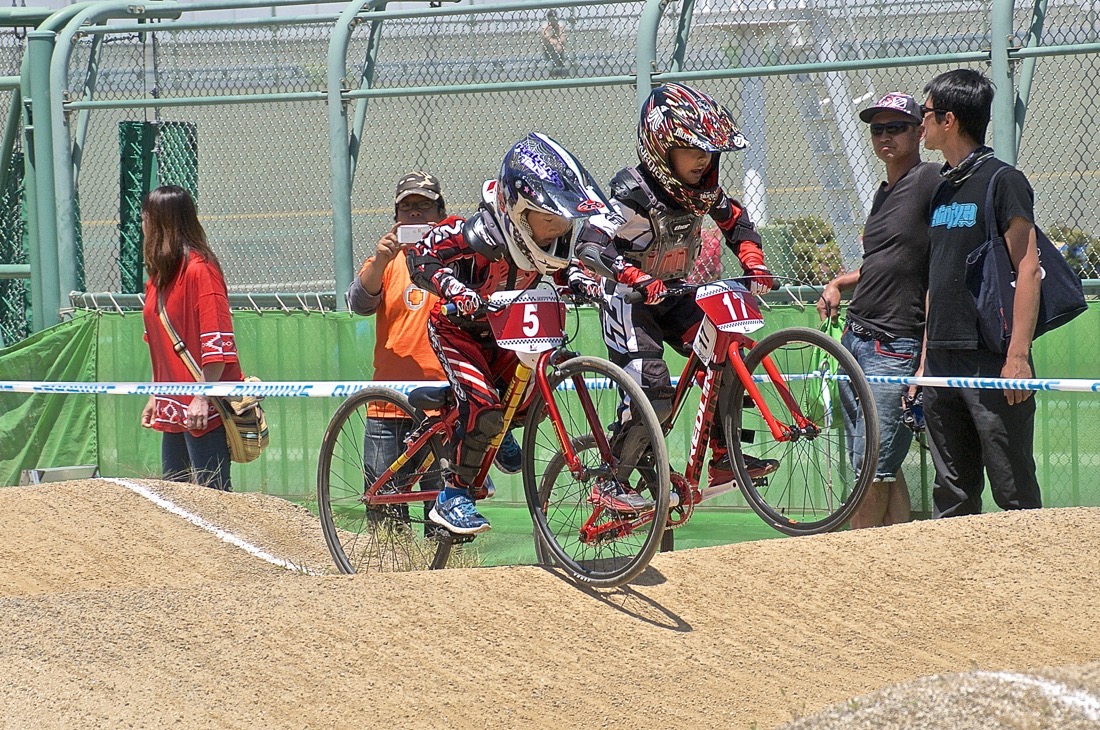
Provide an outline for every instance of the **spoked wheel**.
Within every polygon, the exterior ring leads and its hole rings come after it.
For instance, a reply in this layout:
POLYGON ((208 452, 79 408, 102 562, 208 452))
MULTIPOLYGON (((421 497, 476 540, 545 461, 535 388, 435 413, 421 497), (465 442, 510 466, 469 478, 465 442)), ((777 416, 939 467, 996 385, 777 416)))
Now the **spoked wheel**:
POLYGON ((577 357, 566 362, 547 377, 562 419, 560 424, 580 463, 576 473, 569 468, 555 424, 540 393, 535 393, 524 428, 524 488, 537 533, 536 549, 541 559, 548 558, 579 582, 598 587, 615 587, 626 583, 644 571, 659 546, 669 507, 669 469, 667 452, 659 422, 639 386, 620 368, 600 358, 577 357), (608 490, 641 494, 653 504, 634 513, 615 511, 601 502, 601 494, 608 490), (613 437, 607 426, 617 421, 617 410, 623 391, 632 401, 633 425, 612 449, 613 437))
POLYGON ((739 485, 751 508, 770 525, 791 536, 828 532, 843 525, 862 500, 875 474, 879 444, 876 409, 868 382, 853 356, 840 343, 817 330, 797 327, 780 330, 764 338, 750 350, 744 360, 769 411, 791 436, 787 439, 776 439, 739 379, 730 372, 720 405, 729 448, 739 471, 739 485), (753 482, 742 457, 779 460, 778 470, 753 482), (842 408, 852 414, 860 412, 867 431, 857 433, 846 427, 842 408), (856 474, 850 458, 852 447, 859 445, 867 468, 856 474), (781 384, 772 380, 764 365, 770 361, 784 378, 781 384), (789 398, 782 392, 785 384, 789 398), (845 390, 842 406, 841 389, 845 390))
POLYGON ((439 489, 440 468, 429 443, 380 490, 385 494, 408 494, 408 500, 368 507, 363 500, 366 490, 406 448, 404 437, 418 422, 406 396, 390 388, 370 387, 355 393, 342 403, 330 421, 323 439, 319 461, 317 490, 320 518, 325 540, 336 565, 342 573, 389 572, 443 568, 447 563, 453 542, 451 534, 426 519, 426 514, 433 504, 417 497, 419 491, 439 489))

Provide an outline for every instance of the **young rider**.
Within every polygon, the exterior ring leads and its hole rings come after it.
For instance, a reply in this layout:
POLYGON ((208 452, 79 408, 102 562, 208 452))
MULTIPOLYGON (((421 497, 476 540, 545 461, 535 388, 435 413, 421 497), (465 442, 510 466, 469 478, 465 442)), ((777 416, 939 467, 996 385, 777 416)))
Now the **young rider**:
MULTIPOLYGON (((770 290, 773 277, 765 265, 759 233, 739 202, 728 197, 719 184, 720 153, 743 149, 748 145, 729 111, 707 94, 674 82, 654 89, 642 109, 636 136, 639 165, 623 169, 610 181, 614 205, 627 220, 610 236, 605 227, 586 225, 578 245, 578 255, 588 268, 610 279, 608 295, 600 317, 611 360, 631 373, 641 384, 662 421, 671 415, 672 387, 670 373, 662 355, 664 343, 687 355, 703 315, 692 295, 666 296, 669 285, 680 283, 690 273, 702 247, 701 226, 706 214, 716 223, 727 247, 736 254, 755 295, 770 290), (622 295, 634 290, 646 296, 642 303, 627 303, 622 295)), ((711 486, 734 480, 734 472, 720 423, 715 423, 711 431, 712 458, 707 472, 711 486)), ((627 511, 644 509, 650 501, 634 493, 606 494, 601 501, 614 510, 627 511)), ((750 476, 755 478, 775 471, 778 461, 744 456, 750 476)), ((620 432, 625 434, 629 411, 625 411, 620 432)))
POLYGON ((617 221, 608 201, 582 165, 564 147, 543 134, 531 133, 514 145, 505 156, 497 179, 485 182, 480 209, 468 219, 452 216, 443 220, 410 250, 407 260, 413 283, 442 297, 428 318, 429 340, 457 397, 461 430, 453 442, 454 455, 445 477, 446 484, 428 518, 457 534, 475 534, 491 529, 488 520, 475 509, 481 486, 473 484, 486 450, 505 425, 499 387, 509 382, 519 361, 515 353, 497 346, 486 321, 469 317, 479 311, 494 291, 530 289, 546 275, 552 275, 555 282, 591 299, 602 296, 600 285, 584 271, 574 256, 575 233, 583 221, 599 212, 617 221), (442 304, 452 303, 461 317, 447 318, 442 304))

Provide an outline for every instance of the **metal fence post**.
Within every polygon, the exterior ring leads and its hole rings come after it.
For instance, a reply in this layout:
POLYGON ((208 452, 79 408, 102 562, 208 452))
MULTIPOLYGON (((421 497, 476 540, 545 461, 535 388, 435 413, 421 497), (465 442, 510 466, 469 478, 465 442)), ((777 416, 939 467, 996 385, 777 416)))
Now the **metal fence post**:
POLYGON ((1012 44, 1014 0, 993 0, 991 15, 991 78, 996 88, 992 109, 993 138, 992 142, 998 158, 1014 166, 1017 160, 1015 107, 1016 95, 1012 62, 1009 57, 1009 51, 1012 44))

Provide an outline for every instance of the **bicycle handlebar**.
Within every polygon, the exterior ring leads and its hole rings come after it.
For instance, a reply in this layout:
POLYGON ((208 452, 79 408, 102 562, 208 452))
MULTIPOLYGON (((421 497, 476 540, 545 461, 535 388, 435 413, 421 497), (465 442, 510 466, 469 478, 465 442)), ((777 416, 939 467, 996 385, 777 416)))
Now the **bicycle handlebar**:
MULTIPOLYGON (((688 284, 684 283, 669 287, 663 297, 678 296, 693 293, 704 284, 688 284)), ((645 292, 637 290, 632 290, 623 296, 623 300, 627 303, 631 304, 642 303, 645 299, 645 292)), ((742 277, 731 277, 731 279, 740 283, 749 289, 754 278, 753 276, 744 276, 742 277)), ((773 277, 773 281, 770 290, 775 291, 780 288, 778 283, 773 277)))

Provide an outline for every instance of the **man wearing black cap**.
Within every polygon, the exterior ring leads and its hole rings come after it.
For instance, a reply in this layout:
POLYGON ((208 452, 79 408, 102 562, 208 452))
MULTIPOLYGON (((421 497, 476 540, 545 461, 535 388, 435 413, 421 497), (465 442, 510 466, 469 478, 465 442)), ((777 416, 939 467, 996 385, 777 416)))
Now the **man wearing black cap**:
MULTIPOLYGON (((861 268, 838 276, 827 285, 816 306, 822 319, 838 316, 841 291, 855 288, 848 310, 842 341, 868 375, 912 376, 920 367, 928 280, 929 233, 928 212, 931 199, 940 181, 938 164, 920 162, 922 130, 918 104, 912 96, 895 92, 886 95, 875 105, 860 112, 860 119, 868 124, 875 155, 886 165, 886 179, 877 190, 862 236, 864 253, 861 268)), ((911 444, 912 432, 904 426, 901 418, 907 386, 871 383, 879 419, 879 457, 872 486, 850 520, 853 528, 882 526, 910 520, 909 489, 900 468, 911 444)), ((861 434, 864 430, 848 388, 841 383, 840 391, 848 433, 861 434)), ((851 459, 856 469, 864 468, 860 439, 853 439, 851 459)))

